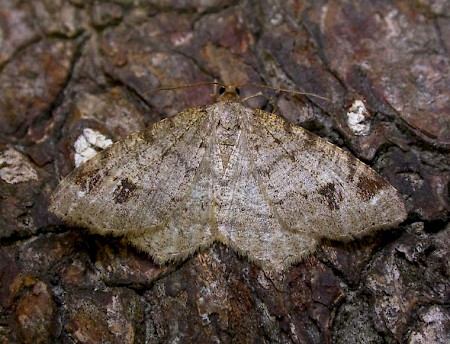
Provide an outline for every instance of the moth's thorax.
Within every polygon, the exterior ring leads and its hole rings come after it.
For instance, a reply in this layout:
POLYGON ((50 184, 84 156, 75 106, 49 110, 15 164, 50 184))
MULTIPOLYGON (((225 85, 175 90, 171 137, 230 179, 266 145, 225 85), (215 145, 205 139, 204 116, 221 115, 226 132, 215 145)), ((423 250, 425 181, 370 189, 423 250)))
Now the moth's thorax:
POLYGON ((226 101, 224 102, 218 102, 214 108, 214 114, 216 118, 213 130, 217 141, 223 166, 225 168, 228 164, 231 155, 236 149, 239 143, 239 138, 241 134, 243 129, 244 131, 247 114, 247 108, 239 103, 231 101, 226 101))

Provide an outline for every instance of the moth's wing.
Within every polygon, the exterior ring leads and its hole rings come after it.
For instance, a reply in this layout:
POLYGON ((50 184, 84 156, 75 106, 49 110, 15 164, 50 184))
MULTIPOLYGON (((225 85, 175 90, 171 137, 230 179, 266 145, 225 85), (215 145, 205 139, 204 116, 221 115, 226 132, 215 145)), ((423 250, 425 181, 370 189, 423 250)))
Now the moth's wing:
POLYGON ((190 183, 185 195, 176 212, 157 228, 140 232, 131 231, 126 235, 129 242, 140 250, 149 254, 158 263, 163 264, 169 261, 181 261, 196 252, 199 248, 207 246, 215 239, 214 234, 214 184, 215 180, 213 158, 213 151, 216 146, 213 133, 206 145, 206 151, 194 177, 190 183))
POLYGON ((230 172, 229 182, 226 190, 222 195, 222 203, 218 206, 217 213, 218 239, 263 267, 266 271, 281 271, 286 267, 298 261, 309 253, 315 250, 317 242, 315 238, 292 230, 285 224, 276 211, 261 184, 261 179, 256 170, 252 156, 249 152, 250 138, 243 132, 230 159, 228 168, 230 172))
POLYGON ((367 234, 377 229, 396 226, 406 218, 406 214, 403 201, 396 190, 377 173, 362 162, 335 146, 301 128, 289 124, 277 116, 258 110, 252 110, 253 118, 247 123, 248 131, 249 152, 268 203, 281 221, 294 232, 306 234, 315 238, 325 237, 340 240, 347 240, 367 234))
POLYGON ((120 235, 130 231, 141 232, 152 230, 162 226, 172 216, 176 216, 177 207, 181 206, 196 175, 202 173, 199 168, 206 151, 212 123, 207 106, 195 109, 191 109, 164 120, 140 132, 133 134, 109 147, 78 168, 62 181, 52 196, 50 210, 69 224, 84 227, 96 232, 120 235))

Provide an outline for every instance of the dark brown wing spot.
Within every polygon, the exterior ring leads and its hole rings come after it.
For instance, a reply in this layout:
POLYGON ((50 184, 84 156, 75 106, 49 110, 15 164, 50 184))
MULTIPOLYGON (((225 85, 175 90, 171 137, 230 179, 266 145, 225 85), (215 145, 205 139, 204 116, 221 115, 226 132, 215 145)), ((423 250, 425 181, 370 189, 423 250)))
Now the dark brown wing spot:
POLYGON ((140 137, 148 143, 151 144, 154 142, 154 136, 151 128, 147 128, 140 133, 140 137))
POLYGON ((74 180, 74 183, 82 187, 82 191, 89 191, 89 192, 97 186, 101 180, 102 177, 100 169, 97 169, 89 171, 87 168, 84 168, 85 165, 83 165, 79 168, 82 169, 74 180))
POLYGON ((354 178, 356 171, 356 167, 352 160, 350 158, 347 165, 348 166, 349 172, 347 176, 347 181, 351 183, 353 183, 354 178))
POLYGON ((284 124, 283 124, 285 132, 286 132, 290 134, 292 133, 292 126, 289 122, 285 121, 284 120, 284 124))
POLYGON ((336 210, 340 208, 340 203, 342 200, 342 195, 340 191, 341 190, 336 189, 336 187, 334 183, 327 183, 325 186, 321 187, 318 191, 319 194, 324 197, 327 202, 328 206, 331 210, 336 210))
POLYGON ((120 183, 114 192, 113 197, 114 198, 115 202, 120 204, 126 202, 131 196, 133 192, 136 188, 136 185, 133 183, 127 178, 123 179, 122 179, 120 183))
POLYGON ((362 199, 366 201, 376 195, 379 191, 380 190, 384 188, 388 185, 386 181, 385 180, 381 178, 373 179, 363 175, 359 175, 359 180, 357 184, 358 189, 358 193, 361 197, 362 199))

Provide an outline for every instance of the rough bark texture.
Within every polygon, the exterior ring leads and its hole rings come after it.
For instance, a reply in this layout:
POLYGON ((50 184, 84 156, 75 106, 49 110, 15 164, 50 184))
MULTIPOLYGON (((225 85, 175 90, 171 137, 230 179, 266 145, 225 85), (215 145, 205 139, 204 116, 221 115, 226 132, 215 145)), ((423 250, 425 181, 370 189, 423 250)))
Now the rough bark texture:
POLYGON ((450 131, 450 4, 447 0, 313 1, 126 1, 2 0, 0 7, 0 320, 0 343, 175 343, 448 343, 450 339, 449 165, 450 131), (47 213, 48 199, 59 180, 73 169, 74 143, 85 127, 94 129, 115 140, 186 108, 210 102, 208 87, 141 95, 156 87, 212 80, 216 78, 226 83, 254 82, 310 92, 330 98, 332 102, 280 94, 275 100, 279 114, 346 149, 376 169, 399 190, 405 199, 410 218, 399 228, 347 244, 324 241, 317 253, 290 269, 282 280, 275 279, 222 245, 216 245, 181 264, 160 267, 119 239, 92 235, 79 228, 67 228, 47 213), (357 135, 348 124, 346 112, 355 100, 364 100, 370 129, 367 135, 357 135))

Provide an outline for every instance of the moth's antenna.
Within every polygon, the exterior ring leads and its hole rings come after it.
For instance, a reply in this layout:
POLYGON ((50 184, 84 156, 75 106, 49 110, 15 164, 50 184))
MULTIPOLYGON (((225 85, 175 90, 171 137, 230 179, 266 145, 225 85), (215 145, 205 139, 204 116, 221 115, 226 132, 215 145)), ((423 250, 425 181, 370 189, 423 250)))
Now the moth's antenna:
POLYGON ((280 88, 274 87, 269 86, 260 84, 246 83, 247 84, 241 84, 236 86, 239 87, 255 87, 259 88, 272 90, 277 91, 294 94, 300 95, 311 96, 331 102, 331 100, 325 97, 320 96, 316 94, 305 92, 280 88))
MULTIPOLYGON (((226 85, 216 80, 213 82, 203 82, 187 84, 184 84, 176 86, 161 87, 144 92, 142 95, 143 96, 147 94, 153 93, 165 90, 173 90, 185 88, 190 88, 197 87, 214 85, 213 94, 210 95, 215 99, 217 98, 217 86, 221 86, 225 87, 226 85)), ((320 96, 316 94, 281 88, 274 87, 261 84, 247 83, 243 84, 239 84, 235 87, 254 87, 262 89, 266 89, 276 91, 299 95, 312 96, 324 100, 331 102, 331 100, 325 97, 320 96)))
POLYGON ((185 84, 176 86, 162 87, 150 90, 143 93, 142 92, 142 96, 148 94, 157 92, 165 90, 174 90, 184 88, 188 88, 205 86, 216 85, 214 86, 216 89, 217 85, 225 86, 223 84, 217 81, 213 81, 215 82, 202 82, 189 84, 185 84))

